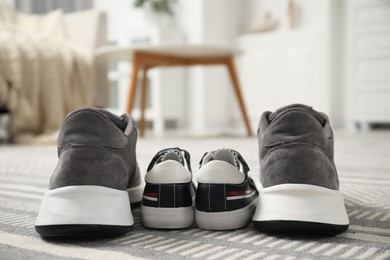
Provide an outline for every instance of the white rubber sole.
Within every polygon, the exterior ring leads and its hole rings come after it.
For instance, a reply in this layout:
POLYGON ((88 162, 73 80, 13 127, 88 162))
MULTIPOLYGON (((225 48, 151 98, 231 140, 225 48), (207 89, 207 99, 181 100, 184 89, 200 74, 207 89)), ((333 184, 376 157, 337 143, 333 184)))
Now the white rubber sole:
POLYGON ((131 226, 135 223, 132 215, 128 192, 99 186, 81 185, 83 186, 69 186, 47 191, 44 196, 35 225, 38 226, 63 225, 86 225, 131 226))
POLYGON ((244 208, 232 211, 222 212, 206 212, 195 210, 195 221, 197 225, 200 229, 213 230, 226 230, 237 229, 242 228, 249 224, 254 213, 258 199, 255 199, 253 202, 244 208))
POLYGON ((145 184, 143 181, 141 184, 137 186, 126 190, 128 193, 129 198, 130 202, 132 205, 141 203, 142 201, 143 192, 145 185, 145 184))
POLYGON ((254 222, 286 221, 297 222, 309 222, 333 225, 348 226, 349 221, 345 207, 343 197, 340 191, 330 189, 313 185, 299 184, 282 184, 271 187, 259 189, 260 194, 256 212, 253 217, 254 222))
POLYGON ((192 226, 194 221, 194 206, 189 207, 173 208, 158 208, 145 206, 141 206, 142 217, 142 221, 143 225, 150 228, 163 229, 178 229, 187 228, 192 226))

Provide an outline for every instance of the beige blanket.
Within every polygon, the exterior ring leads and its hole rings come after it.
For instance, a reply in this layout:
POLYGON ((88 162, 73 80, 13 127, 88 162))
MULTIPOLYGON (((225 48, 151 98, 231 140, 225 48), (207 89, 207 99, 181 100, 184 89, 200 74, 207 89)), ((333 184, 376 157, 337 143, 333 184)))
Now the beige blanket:
POLYGON ((34 16, 17 13, 12 9, 0 2, 0 106, 7 107, 11 112, 9 131, 12 140, 19 143, 53 142, 61 123, 68 112, 80 107, 91 106, 92 94, 93 64, 92 53, 68 41, 66 29, 63 20, 63 15, 61 11, 55 11, 44 16, 34 16))

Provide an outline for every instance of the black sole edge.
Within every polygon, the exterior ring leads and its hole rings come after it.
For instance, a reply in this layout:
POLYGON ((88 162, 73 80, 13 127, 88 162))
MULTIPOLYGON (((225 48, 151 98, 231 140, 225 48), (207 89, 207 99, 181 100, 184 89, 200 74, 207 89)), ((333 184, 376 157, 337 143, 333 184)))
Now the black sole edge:
POLYGON ((132 228, 132 226, 103 225, 85 224, 67 224, 65 225, 55 225, 35 226, 36 231, 43 237, 53 237, 51 238, 58 237, 100 237, 102 238, 119 236, 123 235, 129 232, 132 228))
POLYGON ((131 203, 131 209, 139 208, 141 205, 142 201, 137 202, 131 203))
POLYGON ((255 227, 262 232, 267 233, 290 234, 316 235, 333 236, 344 232, 348 229, 349 225, 338 225, 323 223, 314 222, 296 221, 276 220, 271 221, 252 221, 255 227))

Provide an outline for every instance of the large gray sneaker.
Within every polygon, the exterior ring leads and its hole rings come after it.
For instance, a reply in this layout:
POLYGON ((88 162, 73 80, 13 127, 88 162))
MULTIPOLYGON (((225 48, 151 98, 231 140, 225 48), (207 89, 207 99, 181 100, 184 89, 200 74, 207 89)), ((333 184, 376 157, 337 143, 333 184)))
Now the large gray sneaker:
POLYGON ((43 236, 105 236, 120 235, 129 231, 134 222, 131 210, 131 205, 140 204, 142 196, 143 187, 136 159, 136 152, 137 130, 133 120, 127 113, 120 117, 101 109, 85 108, 70 113, 64 121, 58 139, 58 151, 59 161, 50 179, 49 190, 45 193, 35 225, 37 232, 43 236))
POLYGON ((349 221, 344 204, 343 197, 339 189, 339 182, 334 160, 334 147, 333 134, 328 118, 324 113, 320 113, 305 105, 296 104, 281 108, 274 113, 266 112, 261 116, 258 131, 261 170, 260 177, 261 186, 259 204, 253 219, 255 227, 264 232, 307 233, 326 234, 331 235, 343 232, 348 229, 349 221))

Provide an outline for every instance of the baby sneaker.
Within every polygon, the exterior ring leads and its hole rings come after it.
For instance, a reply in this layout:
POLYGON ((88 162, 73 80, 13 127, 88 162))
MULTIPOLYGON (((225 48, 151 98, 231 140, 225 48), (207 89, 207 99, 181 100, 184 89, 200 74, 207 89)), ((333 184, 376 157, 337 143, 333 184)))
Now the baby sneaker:
POLYGON ((200 161, 200 168, 195 176, 198 183, 196 194, 196 200, 195 221, 199 228, 210 230, 225 230, 236 229, 244 227, 250 222, 256 207, 258 196, 258 192, 253 181, 248 175, 249 167, 243 158, 238 152, 231 149, 222 149, 206 153, 200 161))
POLYGON ((150 228, 165 229, 177 229, 186 228, 192 226, 194 221, 194 204, 195 188, 192 179, 192 175, 190 163, 190 156, 188 152, 179 148, 168 148, 158 152, 149 164, 145 178, 146 185, 143 194, 142 204, 141 208, 143 225, 150 228))

